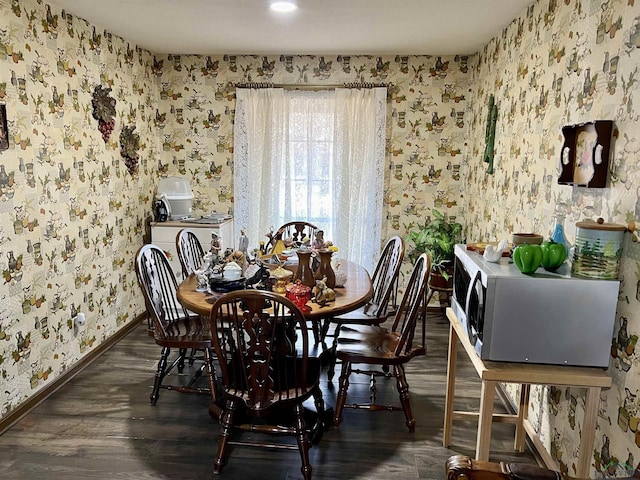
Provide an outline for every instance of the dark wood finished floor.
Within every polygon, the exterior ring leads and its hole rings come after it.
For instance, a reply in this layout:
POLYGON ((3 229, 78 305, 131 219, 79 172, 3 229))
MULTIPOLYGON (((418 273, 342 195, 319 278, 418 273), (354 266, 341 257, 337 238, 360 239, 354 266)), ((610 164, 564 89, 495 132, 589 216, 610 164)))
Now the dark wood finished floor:
MULTIPOLYGON (((208 416, 207 396, 163 391, 156 406, 149 406, 149 396, 160 351, 142 324, 135 330, 0 437, 0 477, 25 480, 158 479, 200 480, 211 479, 219 425, 208 416)), ((347 409, 340 429, 331 429, 311 451, 314 479, 419 479, 445 480, 444 463, 453 454, 474 455, 476 426, 473 422, 454 422, 451 448, 441 447, 445 386, 448 325, 443 317, 430 315, 427 328, 428 354, 408 363, 407 373, 413 408, 417 422, 415 434, 408 433, 402 412, 375 412, 347 409)), ((216 479, 301 479, 298 452, 235 447, 222 474, 216 479)), ((456 409, 478 409, 480 384, 470 363, 462 350, 458 363, 456 409)), ((516 453, 512 451, 514 426, 500 423, 493 426, 491 459, 535 463, 532 452, 516 453)), ((368 377, 353 375, 349 394, 368 399, 368 377)), ((391 379, 379 379, 378 398, 397 401, 395 382, 391 379)), ((326 402, 334 406, 338 386, 331 387, 323 374, 323 390, 326 402)), ((498 400, 495 409, 504 412, 498 400)))

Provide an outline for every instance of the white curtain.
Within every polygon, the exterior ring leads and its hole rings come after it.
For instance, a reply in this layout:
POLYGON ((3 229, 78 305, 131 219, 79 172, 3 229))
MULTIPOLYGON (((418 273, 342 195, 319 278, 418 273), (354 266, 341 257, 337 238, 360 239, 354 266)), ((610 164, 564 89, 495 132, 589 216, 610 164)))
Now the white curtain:
POLYGON ((237 228, 246 228, 251 247, 256 246, 271 226, 278 228, 281 224, 294 220, 308 220, 325 230, 325 239, 331 240, 340 249, 339 256, 357 262, 372 271, 380 252, 381 240, 386 120, 386 88, 367 89, 340 89, 315 92, 275 89, 238 89, 234 131, 234 214, 237 228), (301 185, 303 176, 308 183, 301 185))

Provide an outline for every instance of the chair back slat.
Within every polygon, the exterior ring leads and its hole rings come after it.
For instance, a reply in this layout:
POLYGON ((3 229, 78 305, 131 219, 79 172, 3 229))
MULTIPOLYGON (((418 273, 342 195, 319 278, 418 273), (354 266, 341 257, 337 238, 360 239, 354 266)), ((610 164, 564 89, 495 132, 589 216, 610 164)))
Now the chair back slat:
MULTIPOLYGON (((392 330, 401 334, 395 350, 395 355, 398 356, 410 354, 414 349, 414 337, 418 319, 422 318, 422 302, 425 297, 425 290, 427 287, 430 268, 430 262, 429 257, 425 254, 421 254, 416 262, 399 307, 395 315, 392 330)), ((417 347, 424 348, 424 344, 417 347)))
POLYGON ((210 319, 213 345, 220 362, 223 389, 227 395, 240 399, 254 415, 262 416, 278 402, 298 399, 309 392, 311 384, 308 375, 308 335, 306 322, 303 314, 295 304, 286 298, 266 291, 242 290, 223 295, 213 305, 210 319))
POLYGON ((379 318, 386 316, 391 302, 393 293, 397 284, 401 266, 404 256, 404 241, 398 236, 393 236, 385 245, 378 261, 372 277, 373 291, 373 296, 369 303, 370 308, 367 309, 367 313, 372 316, 379 318))
POLYGON ((189 318, 189 314, 182 305, 178 302, 176 294, 177 290, 177 281, 164 251, 159 246, 148 244, 140 248, 136 256, 136 274, 144 296, 147 309, 154 323, 154 336, 162 338, 178 335, 182 333, 179 325, 184 323, 184 319, 189 318))
POLYGON ((176 249, 181 266, 183 278, 187 277, 203 265, 205 252, 201 244, 194 231, 190 229, 181 229, 176 236, 176 249))
POLYGON ((306 236, 311 243, 319 229, 320 228, 310 222, 302 221, 292 221, 285 224, 278 228, 268 242, 265 248, 267 252, 271 252, 277 241, 282 240, 291 239, 296 245, 301 243, 306 236))

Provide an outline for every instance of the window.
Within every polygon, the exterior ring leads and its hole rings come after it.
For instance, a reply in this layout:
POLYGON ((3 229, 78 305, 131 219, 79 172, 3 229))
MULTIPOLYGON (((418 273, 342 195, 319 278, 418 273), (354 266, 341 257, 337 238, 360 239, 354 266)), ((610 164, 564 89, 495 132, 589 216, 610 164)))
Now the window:
POLYGON ((384 171, 386 90, 382 88, 360 90, 348 89, 314 92, 277 89, 238 89, 234 133, 234 214, 237 228, 246 228, 251 247, 256 246, 268 229, 295 220, 307 220, 325 230, 325 238, 334 242, 346 258, 372 269, 381 248, 382 204, 384 171))

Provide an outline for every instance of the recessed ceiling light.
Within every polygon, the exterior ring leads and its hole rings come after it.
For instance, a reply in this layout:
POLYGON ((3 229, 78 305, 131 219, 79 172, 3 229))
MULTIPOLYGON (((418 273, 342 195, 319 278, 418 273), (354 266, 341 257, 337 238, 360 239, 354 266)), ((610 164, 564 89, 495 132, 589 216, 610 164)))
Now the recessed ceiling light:
POLYGON ((290 12, 296 10, 297 8, 295 1, 289 0, 275 0, 270 2, 270 8, 275 11, 280 12, 290 12))

